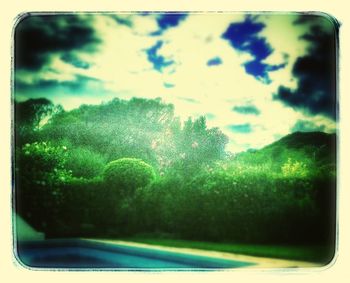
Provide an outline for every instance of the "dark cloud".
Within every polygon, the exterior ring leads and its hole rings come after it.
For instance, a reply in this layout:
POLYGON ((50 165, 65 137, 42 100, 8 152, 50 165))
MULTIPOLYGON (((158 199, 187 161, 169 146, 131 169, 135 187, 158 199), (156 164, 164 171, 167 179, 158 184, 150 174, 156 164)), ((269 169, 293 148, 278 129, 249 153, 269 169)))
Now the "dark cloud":
POLYGON ((305 13, 298 16, 298 17, 294 22, 294 24, 298 25, 299 24, 308 24, 322 26, 327 28, 327 26, 329 27, 330 20, 331 21, 333 21, 333 24, 338 24, 336 19, 332 17, 327 14, 323 13, 317 13, 313 14, 309 13, 305 13))
POLYGON ((274 98, 280 100, 284 103, 296 109, 299 109, 310 115, 322 114, 336 120, 336 43, 337 33, 334 25, 325 18, 319 17, 317 22, 313 19, 313 24, 310 32, 304 35, 301 39, 310 42, 310 47, 307 55, 298 58, 293 66, 292 73, 298 82, 297 88, 293 90, 284 86, 280 86, 274 98), (327 29, 324 21, 328 21, 328 27, 327 29))
POLYGON ((252 132, 252 129, 251 124, 247 123, 243 124, 233 124, 226 127, 231 130, 231 131, 236 133, 247 134, 252 132))
POLYGON ((221 65, 222 63, 222 59, 219 57, 215 57, 210 59, 207 61, 207 66, 214 66, 221 65))
POLYGON ((51 52, 69 52, 74 50, 87 49, 85 50, 93 49, 96 44, 101 41, 96 36, 93 29, 90 25, 90 18, 81 18, 76 15, 54 15, 36 16, 27 16, 20 21, 15 30, 15 69, 38 70, 49 61, 51 52))
POLYGON ((164 14, 158 14, 156 18, 156 19, 159 29, 150 35, 157 36, 161 35, 166 29, 173 28, 179 25, 181 21, 183 21, 187 16, 187 14, 185 13, 166 13, 164 14))
POLYGON ((326 126, 322 125, 319 126, 310 121, 304 120, 298 120, 294 125, 291 130, 293 132, 308 132, 321 131, 325 131, 325 127, 326 126))
POLYGON ((158 71, 158 72, 162 72, 164 67, 165 68, 175 63, 174 62, 173 60, 168 60, 163 56, 158 54, 158 50, 162 47, 163 43, 164 42, 160 40, 156 42, 156 44, 151 47, 150 48, 145 50, 145 51, 147 55, 147 59, 153 64, 154 69, 158 71))
POLYGON ((67 89, 73 92, 78 92, 87 88, 91 88, 91 85, 98 85, 99 87, 103 87, 103 82, 97 79, 81 75, 76 75, 74 80, 68 81, 46 80, 42 79, 34 83, 26 83, 19 80, 15 80, 15 92, 25 91, 29 91, 41 90, 39 91, 47 90, 49 91, 53 89, 62 88, 67 89))
POLYGON ((225 32, 222 36, 224 39, 228 40, 234 49, 244 52, 246 52, 253 56, 254 59, 243 64, 247 73, 254 76, 255 78, 264 83, 271 83, 268 72, 275 71, 284 67, 285 67, 286 63, 282 63, 277 65, 270 65, 262 62, 273 52, 272 48, 265 38, 258 35, 265 27, 264 23, 255 22, 255 18, 248 16, 243 22, 235 23, 231 23, 225 32))
POLYGON ((253 105, 243 105, 241 106, 235 106, 231 109, 234 111, 241 114, 254 115, 260 115, 260 110, 253 105))

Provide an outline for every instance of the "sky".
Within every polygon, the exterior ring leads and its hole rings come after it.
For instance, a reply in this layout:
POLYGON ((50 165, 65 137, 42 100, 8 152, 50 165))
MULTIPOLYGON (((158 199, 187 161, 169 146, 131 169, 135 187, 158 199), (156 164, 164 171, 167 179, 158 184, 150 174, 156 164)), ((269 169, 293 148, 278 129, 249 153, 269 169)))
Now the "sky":
POLYGON ((258 149, 290 133, 297 131, 314 131, 335 132, 337 124, 336 106, 336 25, 331 18, 322 14, 291 14, 193 13, 145 13, 67 14, 31 15, 21 20, 15 28, 14 49, 14 98, 19 101, 44 97, 68 110, 78 107, 82 104, 98 104, 115 98, 126 99, 137 97, 153 99, 159 97, 166 103, 175 104, 175 114, 185 121, 189 117, 206 116, 208 127, 219 127, 229 138, 228 151, 238 152, 253 148, 258 149))

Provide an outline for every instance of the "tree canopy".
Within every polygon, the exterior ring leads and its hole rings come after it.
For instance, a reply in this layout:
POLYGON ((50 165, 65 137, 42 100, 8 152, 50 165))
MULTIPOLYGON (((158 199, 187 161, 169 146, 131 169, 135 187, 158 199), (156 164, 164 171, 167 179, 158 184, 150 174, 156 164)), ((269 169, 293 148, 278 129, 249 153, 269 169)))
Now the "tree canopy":
MULTIPOLYGON (((31 105, 25 109, 23 116, 16 117, 16 125, 22 126, 29 121, 36 121, 32 127, 33 131, 44 115, 51 115, 48 123, 44 124, 36 136, 43 141, 51 141, 55 143, 61 143, 68 147, 83 148, 99 155, 107 162, 125 157, 139 158, 151 164, 160 173, 164 173, 174 166, 187 172, 195 167, 201 167, 225 156, 225 149, 228 139, 218 128, 207 128, 205 117, 200 117, 196 119, 189 118, 184 124, 175 116, 173 105, 164 103, 159 99, 150 100, 138 98, 134 98, 128 101, 117 99, 98 105, 83 105, 76 109, 69 111, 53 111, 61 108, 46 100, 32 100, 24 104, 19 104, 18 111, 22 111, 23 106, 31 105)), ((19 140, 27 140, 23 133, 19 140)))

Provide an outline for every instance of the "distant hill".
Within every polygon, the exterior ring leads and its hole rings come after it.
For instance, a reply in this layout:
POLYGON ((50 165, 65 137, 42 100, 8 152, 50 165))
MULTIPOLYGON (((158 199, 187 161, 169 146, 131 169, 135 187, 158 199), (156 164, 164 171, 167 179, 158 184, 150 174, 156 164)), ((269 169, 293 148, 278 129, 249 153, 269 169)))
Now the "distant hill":
POLYGON ((265 149, 282 146, 292 149, 298 149, 310 146, 319 148, 324 147, 330 149, 335 148, 336 144, 336 134, 329 134, 321 132, 294 132, 267 146, 262 149, 265 149))
POLYGON ((296 132, 286 136, 275 142, 263 148, 261 152, 266 153, 271 152, 275 158, 278 157, 279 153, 288 150, 291 152, 298 152, 302 153, 307 157, 312 159, 318 163, 336 163, 336 134, 329 134, 321 132, 296 132))
POLYGON ((234 161, 242 162, 254 165, 270 163, 273 168, 278 168, 289 159, 306 163, 310 166, 325 167, 330 168, 332 171, 336 166, 336 134, 329 134, 321 132, 294 132, 259 150, 245 152, 237 155, 234 161))

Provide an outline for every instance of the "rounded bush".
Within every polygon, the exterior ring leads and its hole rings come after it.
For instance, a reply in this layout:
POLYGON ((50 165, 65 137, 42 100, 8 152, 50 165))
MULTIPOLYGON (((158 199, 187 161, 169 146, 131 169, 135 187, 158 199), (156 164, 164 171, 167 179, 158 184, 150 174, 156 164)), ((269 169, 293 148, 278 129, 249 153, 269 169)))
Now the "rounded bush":
POLYGON ((121 192, 134 191, 136 188, 145 186, 149 183, 155 178, 155 174, 154 170, 151 165, 146 163, 140 159, 132 158, 122 158, 111 162, 106 165, 104 172, 104 178, 105 182, 113 187, 117 187, 121 192))

